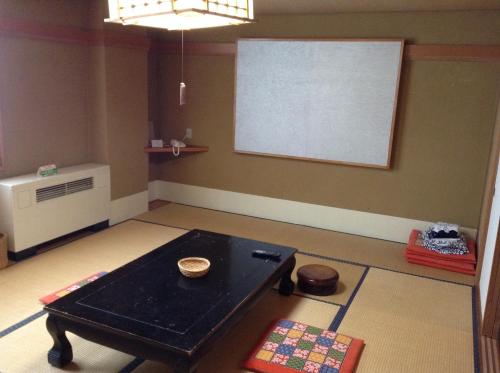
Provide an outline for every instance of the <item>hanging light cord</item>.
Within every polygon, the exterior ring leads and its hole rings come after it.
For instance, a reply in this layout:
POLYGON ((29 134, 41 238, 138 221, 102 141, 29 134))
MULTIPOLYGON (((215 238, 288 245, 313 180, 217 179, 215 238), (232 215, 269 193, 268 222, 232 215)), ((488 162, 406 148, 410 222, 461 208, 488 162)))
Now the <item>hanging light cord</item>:
POLYGON ((181 106, 185 105, 186 101, 185 97, 186 91, 185 93, 186 88, 183 77, 184 73, 184 30, 181 30, 182 35, 181 48, 181 80, 179 88, 179 102, 180 106, 181 106))
POLYGON ((184 55, 184 30, 181 30, 181 82, 183 82, 183 73, 184 55))

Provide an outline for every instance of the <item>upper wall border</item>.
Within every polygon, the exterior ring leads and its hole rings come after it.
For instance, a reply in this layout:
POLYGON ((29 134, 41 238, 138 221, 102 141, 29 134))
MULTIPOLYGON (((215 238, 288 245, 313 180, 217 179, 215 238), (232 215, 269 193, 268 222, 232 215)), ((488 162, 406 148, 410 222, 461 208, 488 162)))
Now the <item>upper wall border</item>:
POLYGON ((21 19, 0 17, 0 37, 23 38, 28 39, 80 45, 85 46, 104 46, 119 47, 139 49, 149 49, 151 45, 151 40, 145 36, 137 35, 126 32, 103 30, 91 30, 68 26, 63 26, 28 20, 21 19))
MULTIPOLYGON (((500 45, 424 45, 406 44, 404 48, 404 60, 411 60, 458 61, 479 62, 500 62, 500 45)), ((184 47, 184 53, 188 55, 211 55, 215 56, 224 55, 231 56, 236 54, 236 43, 186 43, 184 47)), ((168 54, 180 54, 181 48, 179 43, 167 42, 153 42, 152 48, 168 54)), ((319 39, 310 39, 314 41, 319 39)))
MULTIPOLYGON (((89 46, 105 46, 144 49, 154 49, 167 54, 180 54, 180 44, 175 42, 152 41, 148 37, 127 32, 104 30, 91 30, 68 26, 62 26, 24 19, 0 17, 0 37, 6 37, 23 38, 89 46)), ((406 44, 404 50, 404 60, 454 61, 485 62, 500 62, 500 45, 448 45, 444 44, 424 45, 406 44)), ((185 55, 232 56, 236 53, 236 43, 208 43, 186 43, 184 49, 185 55)))

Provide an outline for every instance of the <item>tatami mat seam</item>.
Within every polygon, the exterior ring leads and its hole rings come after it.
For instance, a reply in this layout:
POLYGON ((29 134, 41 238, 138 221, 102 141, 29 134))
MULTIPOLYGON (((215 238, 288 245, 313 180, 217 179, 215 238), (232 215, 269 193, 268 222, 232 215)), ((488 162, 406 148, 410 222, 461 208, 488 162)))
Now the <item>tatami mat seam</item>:
POLYGON ((474 373, 480 373, 480 360, 479 341, 478 324, 477 320, 476 305, 476 290, 474 286, 472 286, 471 289, 472 316, 472 322, 473 344, 474 366, 474 373))
POLYGON ((140 219, 134 218, 132 218, 128 220, 132 220, 140 222, 149 224, 158 225, 160 226, 174 228, 178 229, 185 230, 189 231, 190 229, 185 228, 177 226, 170 225, 154 222, 140 219))
MULTIPOLYGON (((315 301, 319 302, 336 306, 340 307, 344 306, 342 304, 328 301, 319 299, 318 298, 310 297, 304 294, 299 294, 295 293, 291 295, 293 295, 299 297, 304 298, 315 301)), ((279 289, 272 288, 273 291, 279 292, 279 289)))
MULTIPOLYGON (((451 283, 457 285, 469 286, 471 289, 472 319, 473 349, 474 373, 480 373, 480 365, 479 336, 477 319, 476 314, 476 296, 475 287, 473 286, 443 280, 441 281, 451 283)), ((351 305, 363 283, 366 276, 371 268, 383 270, 387 269, 368 266, 362 276, 352 294, 348 302, 345 306, 341 306, 338 312, 328 330, 336 331, 340 326, 351 305)), ((391 271, 394 272, 419 277, 436 281, 440 281, 435 279, 422 276, 395 271, 391 271)))
POLYGON ((120 373, 130 373, 138 367, 143 363, 145 362, 145 359, 138 357, 137 357, 118 372, 120 373))
POLYGON ((351 295, 346 305, 340 307, 340 308, 329 327, 329 330, 336 331, 340 325, 348 310, 353 301, 362 285, 371 267, 366 267, 361 277, 351 295))
POLYGON ((46 314, 46 311, 42 310, 32 315, 13 325, 1 331, 0 332, 0 338, 2 338, 6 336, 24 326, 46 314))
POLYGON ((342 263, 367 268, 365 267, 370 267, 370 265, 359 263, 348 260, 332 257, 317 254, 306 252, 307 251, 298 250, 297 253, 300 254, 312 257, 314 257, 322 259, 336 261, 342 263))

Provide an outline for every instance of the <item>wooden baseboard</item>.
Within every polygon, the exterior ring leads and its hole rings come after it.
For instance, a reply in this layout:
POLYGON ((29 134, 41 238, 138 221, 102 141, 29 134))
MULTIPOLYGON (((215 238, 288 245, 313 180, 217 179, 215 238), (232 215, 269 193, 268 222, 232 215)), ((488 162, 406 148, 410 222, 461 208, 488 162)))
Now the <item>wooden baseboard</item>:
MULTIPOLYGON (((183 204, 255 217, 324 229, 402 243, 407 243, 409 235, 412 229, 426 229, 432 222, 418 220, 326 206, 268 197, 183 184, 157 180, 149 183, 149 196, 150 200, 160 199, 183 204)), ((476 230, 471 228, 462 228, 466 233, 472 237, 476 235, 476 230)))
POLYGON ((476 364, 479 364, 479 372, 483 372, 484 359, 483 361, 484 352, 481 345, 482 345, 480 341, 482 337, 481 331, 482 329, 482 315, 481 311, 480 290, 477 285, 472 287, 472 291, 475 293, 473 298, 475 301, 473 305, 473 316, 475 321, 475 325, 473 325, 474 331, 474 344, 478 350, 475 353, 475 358, 476 364))

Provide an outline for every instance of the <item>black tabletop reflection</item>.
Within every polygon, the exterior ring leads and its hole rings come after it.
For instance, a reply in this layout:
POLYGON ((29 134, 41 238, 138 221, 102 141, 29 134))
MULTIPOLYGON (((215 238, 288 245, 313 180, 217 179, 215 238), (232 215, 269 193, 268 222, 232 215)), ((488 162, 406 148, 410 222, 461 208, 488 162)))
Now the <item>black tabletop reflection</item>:
POLYGON ((201 339, 260 286, 266 283, 279 267, 295 253, 294 249, 276 245, 204 231, 194 230, 171 242, 116 270, 98 280, 51 304, 47 308, 104 325, 183 349, 193 348, 201 339), (177 265, 179 259, 191 256, 199 256, 209 259, 212 264, 207 275, 200 278, 186 278, 180 272, 177 265), (281 253, 281 261, 275 261, 252 257, 252 250, 270 250, 281 253))

